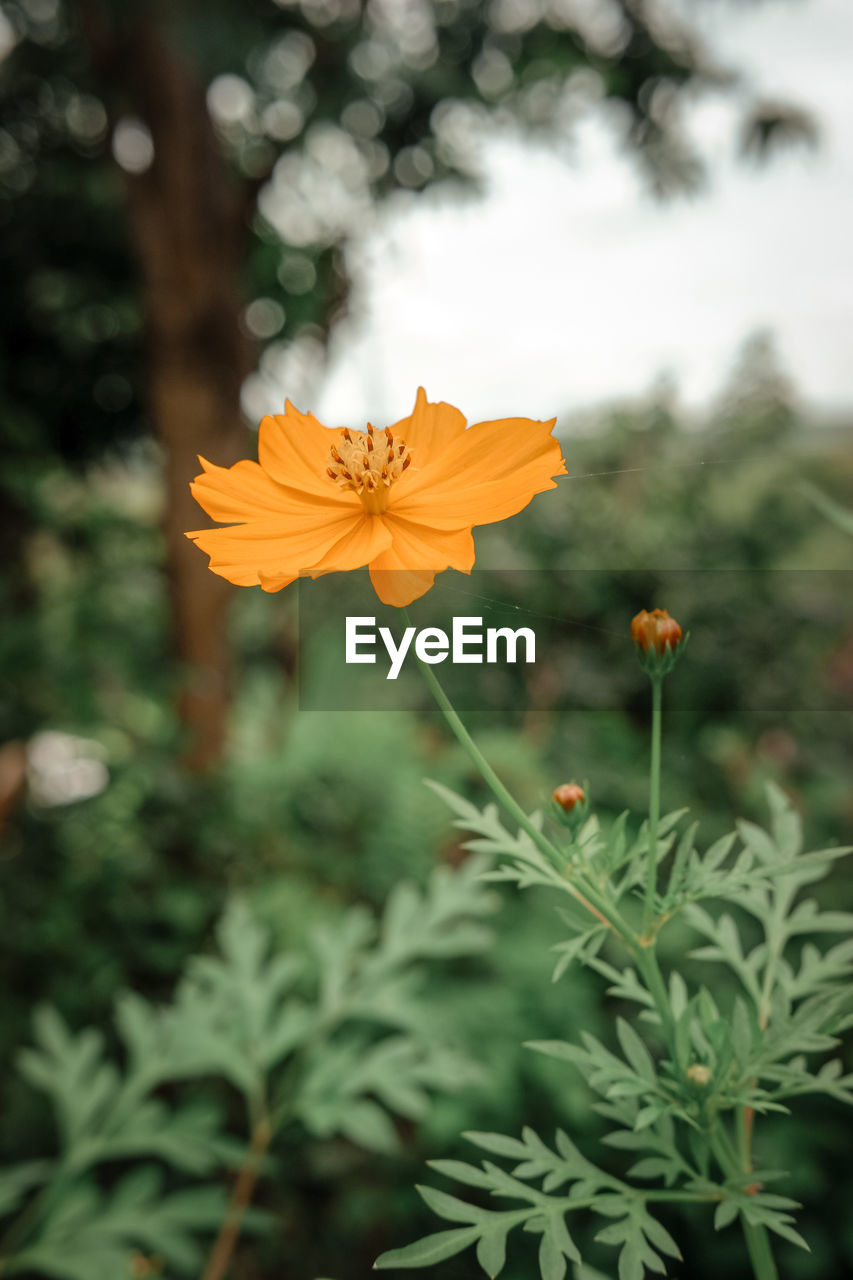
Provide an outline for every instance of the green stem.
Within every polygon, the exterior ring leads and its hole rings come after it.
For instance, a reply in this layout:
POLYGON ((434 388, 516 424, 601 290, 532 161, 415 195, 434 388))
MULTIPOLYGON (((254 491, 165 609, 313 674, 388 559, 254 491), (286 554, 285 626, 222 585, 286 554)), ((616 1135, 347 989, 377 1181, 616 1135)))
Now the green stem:
POLYGON ((651 1203, 719 1203, 725 1196, 724 1191, 695 1192, 687 1191, 669 1191, 665 1190, 655 1191, 643 1190, 638 1197, 642 1200, 651 1203))
POLYGON ((467 752, 498 801, 547 857, 552 863, 559 852, 535 826, 524 811, 501 781, 466 729, 428 664, 420 664, 426 681, 435 700, 453 733, 467 752))
MULTIPOLYGON (((466 729, 430 666, 419 660, 419 665, 429 689, 451 730, 468 754, 499 803, 553 865, 562 868, 565 862, 564 856, 533 823, 501 781, 466 729)), ((630 946, 631 936, 626 926, 607 899, 585 881, 582 892, 567 882, 570 892, 630 946)), ((407 626, 411 625, 407 611, 402 609, 407 626)))
POLYGON ((738 1178, 740 1171, 740 1166, 734 1145, 719 1115, 712 1123, 708 1131, 708 1137, 710 1146, 715 1158, 726 1178, 738 1178))
POLYGON ((657 885, 657 859, 660 810, 661 766, 662 698, 663 674, 652 674, 652 715, 648 834, 648 853, 642 925, 635 950, 636 962, 652 996, 674 1061, 673 1020, 668 992, 658 963, 652 926, 657 885))
MULTIPOLYGON (((739 1177, 742 1172, 748 1172, 751 1166, 748 1148, 748 1129, 742 1108, 736 1119, 736 1131, 737 1145, 734 1144, 720 1121, 715 1121, 709 1132, 709 1140, 715 1156, 727 1178, 739 1177)), ((741 1225, 755 1280, 779 1280, 766 1228, 760 1224, 750 1224, 741 1213, 741 1225)))
POLYGON ((735 1117, 738 1155, 743 1172, 750 1172, 752 1168, 751 1155, 750 1129, 747 1117, 748 1107, 741 1106, 736 1109, 735 1117))
POLYGON ((742 1228, 755 1280, 778 1280, 778 1274, 766 1229, 760 1224, 754 1225, 747 1222, 745 1218, 741 1217, 742 1228))
POLYGON ((668 993, 653 944, 645 947, 642 943, 633 948, 638 968, 654 1001, 655 1007, 660 1019, 667 1043, 674 1062, 675 1058, 673 1040, 673 1018, 668 993))
POLYGON ((645 938, 650 934, 653 916, 656 887, 658 839, 657 840, 660 810, 661 736, 662 675, 652 675, 652 732, 649 800, 649 852, 643 918, 642 933, 645 938))
MULTIPOLYGON (((740 1217, 745 1240, 756 1280, 777 1280, 778 1276, 767 1231, 762 1225, 754 1225, 747 1222, 745 1218, 740 1217)), ((750 1122, 748 1116, 752 1110, 745 1107, 739 1107, 736 1112, 736 1126, 737 1150, 743 1172, 749 1173, 752 1169, 750 1122)))

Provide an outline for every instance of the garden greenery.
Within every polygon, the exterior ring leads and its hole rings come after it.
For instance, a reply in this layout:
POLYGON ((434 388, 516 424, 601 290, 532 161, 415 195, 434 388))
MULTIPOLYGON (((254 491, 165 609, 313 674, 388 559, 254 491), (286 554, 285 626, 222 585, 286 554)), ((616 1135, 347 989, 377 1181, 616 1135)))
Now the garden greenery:
POLYGON ((352 908, 335 928, 316 929, 311 955, 277 951, 245 903, 233 901, 218 928, 218 953, 193 959, 170 1005, 157 1008, 133 993, 120 998, 115 1017, 121 1052, 109 1054, 103 1036, 91 1029, 73 1034, 53 1008, 43 1006, 35 1017, 35 1046, 20 1053, 18 1068, 32 1086, 47 1093, 55 1115, 58 1151, 52 1156, 0 1170, 0 1214, 9 1221, 0 1245, 0 1275, 37 1274, 68 1280, 106 1280, 158 1272, 217 1280, 226 1273, 240 1229, 263 1229, 265 1219, 249 1206, 257 1178, 271 1171, 277 1145, 341 1135, 366 1150, 386 1153, 398 1144, 393 1116, 419 1121, 428 1109, 431 1092, 456 1089, 476 1076, 476 1066, 438 1032, 423 990, 431 965, 481 951, 491 940, 484 919, 494 908, 494 895, 479 882, 484 860, 475 858, 457 870, 438 869, 424 892, 403 881, 393 892, 378 924, 367 910, 352 908), (241 1139, 230 1133, 215 1093, 198 1086, 218 1076, 242 1099, 245 1122, 241 1139), (211 1177, 224 1168, 239 1168, 230 1204, 211 1177), (206 1262, 203 1240, 219 1231, 206 1262))
MULTIPOLYGON (((584 1261, 575 1280, 670 1259, 650 1223, 659 1221, 687 1253, 692 1275, 746 1270, 734 1215, 770 1235, 784 1275, 845 1275, 851 1239, 843 1210, 850 1177, 843 1129, 803 1092, 847 1098, 843 1072, 823 1061, 848 1020, 839 981, 849 975, 844 915, 808 906, 808 887, 843 850, 794 854, 799 821, 780 791, 772 788, 769 831, 742 823, 727 845, 715 840, 733 810, 760 814, 757 790, 772 775, 804 811, 812 837, 829 844, 847 810, 845 717, 810 715, 805 689, 829 650, 803 647, 805 627, 784 633, 801 679, 785 710, 756 711, 750 699, 762 670, 755 639, 771 633, 753 575, 740 573, 729 613, 747 628, 714 672, 697 647, 669 681, 666 794, 701 811, 704 843, 685 818, 660 818, 654 923, 662 987, 630 933, 642 935, 643 878, 625 879, 634 860, 648 868, 641 819, 615 817, 625 802, 639 808, 637 745, 642 708, 611 656, 560 632, 568 612, 615 630, 644 599, 667 598, 658 575, 643 575, 641 591, 608 572, 577 576, 571 609, 556 564, 653 564, 675 547, 681 567, 843 567, 850 549, 814 516, 795 480, 807 474, 841 513, 849 454, 756 447, 760 423, 693 435, 651 411, 577 444, 577 470, 591 475, 572 489, 571 552, 564 505, 541 503, 513 533, 512 555, 549 572, 530 575, 551 661, 568 684, 597 686, 605 673, 631 714, 550 716, 547 733, 517 729, 527 704, 479 738, 495 768, 534 807, 537 776, 553 776, 555 760, 581 760, 593 777, 597 814, 554 839, 545 820, 452 804, 497 860, 487 873, 530 883, 534 893, 506 896, 499 946, 488 960, 445 964, 422 953, 388 967, 368 993, 262 1073, 270 1096, 294 1098, 262 1157, 237 1061, 256 1052, 238 1044, 233 1004, 196 961, 165 1010, 128 995, 119 1002, 118 1035, 68 1031, 54 1014, 38 1013, 35 1049, 19 1059, 31 1084, 47 1092, 58 1122, 56 1148, 48 1148, 37 1095, 6 1070, 0 1273, 110 1280, 128 1275, 203 1276, 217 1244, 265 1226, 259 1211, 229 1204, 223 1185, 273 1210, 282 1236, 246 1239, 234 1263, 299 1276, 363 1277, 374 1254, 423 1234, 403 1161, 444 1154, 434 1171, 463 1183, 447 1228, 472 1244, 434 1274, 469 1277, 498 1262, 503 1228, 488 1213, 517 1213, 506 1274, 536 1275, 536 1244, 571 1275, 554 1205, 584 1261), (402 1114, 361 1071, 383 1043, 435 1044, 441 1030, 448 1054, 460 1040, 480 1063, 483 1084, 439 1105, 418 1132, 376 1117, 402 1114), (559 982, 542 982, 535 952, 554 897, 572 922, 556 953, 559 982), (627 938, 604 926, 567 891, 583 879, 616 902, 627 938), (603 1179, 586 1210, 581 1178, 555 1182, 570 1160, 558 1123, 603 1179), (449 1144, 458 1130, 503 1130, 483 1152, 489 1171, 449 1144), (370 1127, 403 1134, 401 1159, 364 1155, 370 1127), (611 1135, 598 1153, 583 1079, 612 1096, 597 1100, 611 1135), (538 1131, 555 1171, 527 1177, 535 1142, 525 1124, 538 1131), (652 1059, 651 1075, 629 1056, 632 1030, 652 1059), (513 1050, 523 1040, 566 1044, 556 1054, 513 1050), (809 1260, 783 1234, 793 1225, 815 1249, 809 1260), (187 1052, 202 1025, 219 1027, 203 1051, 187 1052), (797 1227, 793 1208, 767 1199, 787 1193, 806 1202, 797 1227), (602 1009, 589 995, 597 976, 611 994, 602 1009), (731 466, 699 469, 696 458, 726 455, 731 466), (769 981, 768 1024, 761 1028, 758 1003, 769 981), (130 1041, 133 1017, 156 1038, 130 1041), (613 1227, 618 1249, 590 1238, 613 1227), (748 1142, 753 1167, 746 1176, 739 1144, 748 1142), (665 1029, 653 992, 673 1014, 665 1029)), ((73 1028, 96 1021, 119 984, 163 997, 231 882, 246 885, 277 941, 259 945, 265 971, 286 939, 302 967, 269 1010, 294 1035, 300 1006, 319 1016, 323 975, 342 965, 350 993, 376 974, 384 941, 353 943, 354 924, 340 925, 341 899, 382 900, 400 873, 417 876, 435 856, 443 815, 418 780, 425 771, 472 795, 461 752, 437 748, 430 724, 402 714, 290 716, 281 696, 280 616, 260 592, 241 598, 238 635, 243 672, 232 757, 211 780, 176 773, 154 525, 126 508, 124 481, 112 491, 56 470, 16 474, 42 524, 28 563, 33 610, 4 625, 4 739, 24 738, 32 724, 63 726, 101 742, 111 781, 101 796, 56 810, 21 805, 6 834, 7 1047, 21 1040, 22 1012, 36 990, 56 1001, 73 1028), (327 923, 322 943, 293 943, 319 919, 327 923), (392 770, 364 770, 365 744, 373 760, 393 760, 392 770)), ((707 642, 721 600, 691 571, 690 625, 707 642)), ((487 898, 471 862, 462 869, 481 908, 427 933, 446 942, 482 923, 487 898)), ((411 890, 400 938, 429 917, 432 893, 411 890)), ((819 610, 842 634, 844 593, 824 582, 819 610)), ((249 951, 260 931, 245 907, 227 916, 249 951)), ((827 907, 844 892, 820 883, 814 892, 827 907)), ((493 525, 493 563, 510 546, 493 525)), ((796 617, 807 617, 814 595, 797 594, 796 617)), ((828 697, 844 698, 838 669, 828 697)), ((433 1244, 414 1253, 439 1261, 433 1244)), ((461 1063, 444 1081, 462 1084, 461 1063)))
POLYGON ((579 1026, 570 1040, 537 1040, 528 1046, 580 1073, 610 1129, 603 1138, 625 1168, 589 1160, 567 1134, 469 1132, 465 1138, 489 1157, 477 1165, 456 1159, 433 1160, 432 1170, 465 1188, 458 1196, 429 1185, 418 1189, 430 1210, 453 1225, 379 1257, 377 1269, 430 1267, 474 1246, 481 1271, 495 1278, 505 1265, 508 1234, 518 1228, 537 1238, 540 1280, 563 1280, 569 1265, 589 1262, 576 1241, 578 1214, 602 1222, 594 1240, 618 1250, 618 1280, 640 1280, 681 1256, 677 1242, 658 1214, 668 1204, 706 1217, 717 1231, 739 1222, 756 1280, 778 1277, 770 1236, 807 1248, 795 1225, 796 1202, 776 1189, 786 1172, 756 1159, 752 1134, 806 1093, 853 1102, 853 1079, 832 1054, 853 1018, 848 984, 853 953, 852 914, 822 908, 802 891, 828 874, 849 847, 804 852, 800 819, 780 787, 768 785, 769 827, 745 821, 701 851, 683 810, 659 816, 662 685, 686 646, 679 626, 662 610, 635 619, 634 638, 654 691, 649 817, 600 820, 577 784, 558 786, 547 818, 523 813, 461 725, 428 666, 423 672, 449 722, 514 822, 510 830, 493 803, 481 809, 440 783, 429 784, 453 811, 470 855, 458 869, 437 869, 425 892, 404 881, 392 892, 380 920, 356 907, 335 927, 318 928, 304 953, 277 950, 244 901, 232 901, 218 929, 218 954, 195 957, 165 1008, 128 993, 117 1004, 118 1054, 92 1028, 74 1034, 51 1006, 36 1012, 35 1045, 18 1056, 21 1075, 51 1099, 59 1150, 0 1172, 0 1214, 9 1221, 0 1246, 0 1273, 94 1280, 162 1272, 223 1280, 241 1231, 265 1229, 266 1216, 251 1206, 257 1182, 273 1170, 276 1150, 290 1143, 341 1137, 368 1151, 388 1153, 399 1143, 393 1117, 422 1120, 434 1091, 453 1090, 477 1077, 477 1065, 441 1034, 424 998, 424 983, 436 962, 482 951, 491 941, 484 919, 494 908, 493 882, 540 888, 555 896, 569 936, 557 944, 554 982, 579 963, 599 976, 622 1009, 611 1045, 579 1026), (684 976, 694 962, 729 968, 735 987, 725 1000, 684 976), (677 921, 693 934, 684 965, 670 951, 667 977, 658 958, 658 941, 677 921), (243 1100, 244 1134, 235 1136, 222 1104, 222 1081, 243 1100), (215 1178, 236 1169, 230 1202, 215 1178))
MULTIPOLYGON (((557 790, 553 813, 575 830, 568 840, 547 837, 541 816, 525 816, 482 760, 484 776, 520 828, 515 834, 503 824, 495 804, 481 810, 443 786, 436 788, 456 815, 455 825, 473 834, 466 847, 497 860, 486 879, 544 888, 556 895, 570 936, 557 946, 556 981, 571 964, 582 963, 605 979, 607 993, 633 1012, 616 1020, 617 1047, 611 1048, 581 1028, 573 1040, 534 1041, 529 1047, 579 1070, 610 1128, 603 1141, 627 1155, 621 1176, 590 1162, 560 1129, 549 1142, 527 1127, 519 1137, 477 1132, 466 1135, 473 1145, 504 1163, 438 1160, 431 1167, 470 1190, 466 1199, 429 1186, 418 1188, 429 1209, 455 1225, 378 1258, 378 1269, 429 1267, 474 1245, 481 1270, 495 1278, 505 1265, 507 1234, 519 1227, 537 1237, 540 1280, 563 1280, 569 1263, 583 1262, 571 1226, 580 1213, 602 1218, 597 1243, 618 1249, 618 1280, 636 1280, 666 1270, 665 1258, 680 1258, 679 1245, 655 1213, 659 1205, 689 1206, 721 1230, 739 1221, 756 1280, 778 1277, 769 1235, 808 1248, 794 1226, 797 1203, 774 1189, 787 1171, 756 1164, 752 1147, 756 1117, 788 1112, 791 1101, 810 1092, 853 1103, 853 1078, 831 1054, 853 1017, 849 976, 853 963, 853 938, 821 947, 815 940, 851 933, 853 914, 821 908, 801 891, 826 875, 850 847, 804 852, 800 819, 779 787, 768 786, 769 828, 745 821, 700 853, 696 843, 698 823, 685 824, 683 811, 659 817, 662 684, 687 642, 665 611, 637 615, 632 631, 653 688, 652 753, 649 817, 638 826, 626 812, 606 827, 573 798, 566 806, 557 790), (736 979, 737 994, 723 1006, 705 983, 689 986, 677 962, 665 979, 657 955, 658 938, 680 916, 695 934, 689 958, 728 967, 736 979), (670 628, 657 644, 646 627, 670 628)), ((427 668, 423 671, 452 727, 476 760, 479 754, 427 668)))

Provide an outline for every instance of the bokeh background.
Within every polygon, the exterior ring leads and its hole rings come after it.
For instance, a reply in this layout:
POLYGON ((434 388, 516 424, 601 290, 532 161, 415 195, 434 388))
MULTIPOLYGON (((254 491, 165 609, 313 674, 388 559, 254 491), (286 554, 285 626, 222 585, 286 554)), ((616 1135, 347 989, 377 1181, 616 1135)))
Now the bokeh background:
MULTIPOLYGON (((240 888, 283 945, 294 946, 356 902, 379 908, 396 882, 465 857, 424 774, 480 797, 468 764, 428 710, 313 711, 298 705, 298 663, 324 665, 323 652, 300 652, 295 591, 272 596, 223 584, 182 534, 206 522, 187 492, 199 453, 223 465, 253 454, 256 422, 287 396, 331 424, 395 421, 409 411, 417 385, 460 406, 468 418, 556 415, 571 477, 515 520, 477 535, 489 594, 536 620, 541 655, 533 680, 471 715, 483 748, 530 808, 567 776, 588 778, 605 812, 645 803, 646 690, 629 651, 611 643, 639 607, 662 604, 667 572, 687 573, 690 629, 703 660, 681 664, 668 709, 666 805, 693 807, 710 840, 742 813, 758 819, 768 778, 795 797, 815 845, 849 838, 853 629, 850 610, 853 406, 849 224, 853 194, 850 75, 853 25, 845 0, 736 4, 691 0, 215 0, 3 0, 0 4, 0 442, 0 815, 2 1160, 31 1159, 52 1146, 51 1118, 12 1069, 37 1002, 52 1001, 74 1027, 105 1024, 118 991, 167 998, 189 955, 205 948, 228 893, 240 888), (755 697, 775 649, 789 658, 773 697, 755 697), (700 576, 713 569, 731 575, 724 608, 700 576), (586 690, 585 706, 565 709, 573 687, 586 690)), ((446 1027, 489 1071, 401 1133, 398 1154, 369 1155, 355 1143, 292 1133, 260 1197, 279 1227, 241 1248, 236 1275, 363 1277, 376 1254, 433 1227, 410 1189, 427 1157, 456 1155, 460 1129, 563 1125, 593 1143, 597 1125, 580 1084, 520 1049, 523 1039, 567 1035, 579 1008, 606 1033, 614 1011, 584 974, 548 982, 560 921, 534 894, 502 904, 494 950, 433 978, 446 1027)), ((827 1279, 853 1270, 848 1142, 835 1111, 815 1107, 787 1126, 768 1123, 768 1155, 789 1167, 813 1255, 785 1254, 784 1275, 827 1279)), ((709 1277, 738 1264, 736 1241, 688 1239, 683 1275, 709 1277)), ((480 1274, 465 1257, 443 1265, 447 1278, 480 1274)), ((509 1280, 528 1280, 531 1263, 512 1258, 509 1280)), ((827 894, 851 898, 842 870, 827 894)))

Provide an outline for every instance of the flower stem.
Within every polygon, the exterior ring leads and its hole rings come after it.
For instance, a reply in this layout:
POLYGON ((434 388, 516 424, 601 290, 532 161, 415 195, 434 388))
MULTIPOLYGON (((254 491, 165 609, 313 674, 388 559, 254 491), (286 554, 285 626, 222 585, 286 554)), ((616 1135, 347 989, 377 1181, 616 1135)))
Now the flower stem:
POLYGON ((431 693, 457 739, 467 752, 498 801, 520 826, 549 857, 553 857, 554 850, 550 843, 533 824, 512 795, 498 777, 466 729, 429 665, 421 664, 421 668, 431 693))
POLYGON ((652 683, 652 729, 649 804, 649 852, 643 916, 642 933, 645 938, 649 935, 652 923, 656 890, 658 842, 658 830, 660 811, 661 736, 662 675, 656 674, 651 677, 652 683))
MULTIPOLYGON (((534 824, 499 778, 468 732, 430 666, 419 660, 419 665, 430 692, 454 735, 466 751, 499 803, 554 866, 562 860, 561 853, 534 824)), ((612 928, 616 934, 628 944, 630 936, 624 923, 607 899, 586 883, 582 892, 568 882, 568 889, 590 912, 612 928)), ((402 609, 406 624, 410 625, 407 611, 402 609)))

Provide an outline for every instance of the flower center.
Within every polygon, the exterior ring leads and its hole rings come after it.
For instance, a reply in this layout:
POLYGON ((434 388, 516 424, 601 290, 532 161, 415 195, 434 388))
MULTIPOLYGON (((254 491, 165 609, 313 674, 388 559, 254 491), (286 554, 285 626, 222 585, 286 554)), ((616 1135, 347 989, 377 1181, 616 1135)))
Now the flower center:
POLYGON ((411 465, 412 455, 404 440, 394 435, 389 427, 378 433, 369 423, 366 432, 352 432, 345 427, 338 445, 331 448, 328 460, 327 474, 340 488, 353 490, 358 494, 366 511, 372 514, 379 514, 386 511, 390 486, 411 465))

